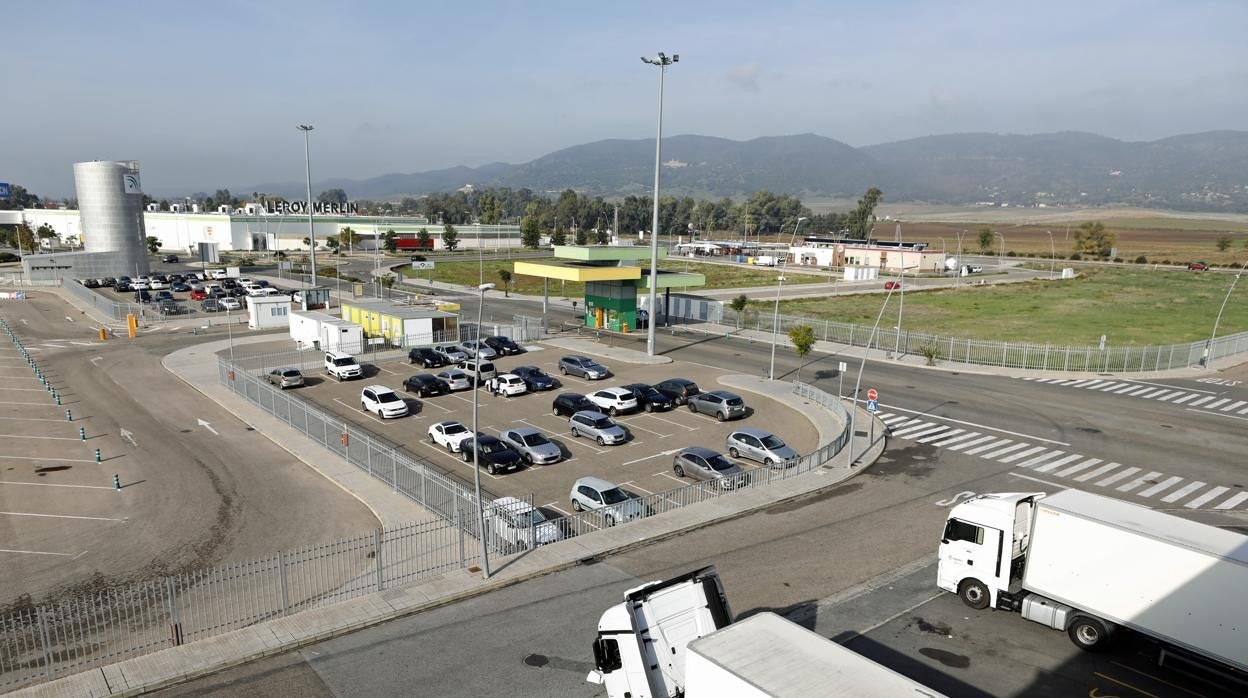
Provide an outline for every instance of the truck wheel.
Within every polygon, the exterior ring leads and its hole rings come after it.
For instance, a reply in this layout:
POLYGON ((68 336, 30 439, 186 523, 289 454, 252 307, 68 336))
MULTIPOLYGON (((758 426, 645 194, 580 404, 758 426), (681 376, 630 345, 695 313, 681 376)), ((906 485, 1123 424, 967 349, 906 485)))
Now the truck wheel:
POLYGON ((971 579, 963 582, 959 587, 959 596, 967 606, 979 610, 986 608, 989 604, 990 596, 987 586, 978 580, 971 579))
POLYGON ((1078 616, 1070 624, 1068 628, 1068 634, 1072 642, 1080 649, 1091 652, 1097 652, 1105 650, 1110 644, 1110 633, 1105 624, 1098 619, 1086 616, 1078 616))

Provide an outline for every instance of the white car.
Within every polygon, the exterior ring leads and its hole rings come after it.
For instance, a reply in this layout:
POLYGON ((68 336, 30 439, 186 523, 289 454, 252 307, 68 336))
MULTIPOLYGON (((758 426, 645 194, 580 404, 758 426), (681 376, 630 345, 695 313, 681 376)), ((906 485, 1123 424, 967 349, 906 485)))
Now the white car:
POLYGON ((499 395, 509 397, 523 394, 527 392, 527 386, 523 379, 514 374, 507 373, 497 375, 486 382, 487 391, 495 395, 499 395))
POLYGON ((361 409, 367 412, 374 413, 383 419, 402 417, 408 415, 409 411, 406 403, 394 390, 382 385, 370 385, 361 390, 361 409))
POLYGON ((451 391, 466 390, 472 388, 472 376, 465 372, 459 369, 451 369, 449 370, 440 372, 435 376, 444 381, 448 386, 451 391))
POLYGON ((523 500, 512 497, 503 497, 493 501, 485 508, 483 513, 488 529, 493 535, 494 540, 506 550, 514 548, 527 549, 555 542, 563 537, 557 525, 546 519, 542 512, 523 500))
POLYGON ((622 412, 635 411, 639 405, 632 391, 621 387, 614 387, 598 390, 588 394, 587 398, 609 415, 614 416, 622 412))
POLYGON ((428 431, 430 443, 442 446, 452 453, 461 452, 463 443, 472 439, 472 432, 458 421, 451 420, 433 424, 428 431))
POLYGON ((267 289, 264 287, 254 283, 242 285, 248 296, 260 296, 267 295, 267 289))
POLYGON ((149 290, 163 290, 168 288, 168 284, 157 279, 153 279, 148 282, 148 286, 149 290))
POLYGON ((211 277, 215 280, 221 280, 229 278, 228 273, 225 269, 215 269, 211 271, 211 277))
POLYGON ((236 298, 232 297, 219 298, 220 305, 227 310, 240 310, 242 306, 240 301, 236 298))

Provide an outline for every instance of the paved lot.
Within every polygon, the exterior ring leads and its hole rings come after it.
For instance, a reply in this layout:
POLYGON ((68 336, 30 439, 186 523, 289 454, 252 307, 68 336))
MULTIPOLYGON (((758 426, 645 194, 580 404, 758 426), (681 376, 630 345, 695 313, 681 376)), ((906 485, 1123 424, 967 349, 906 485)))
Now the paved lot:
MULTIPOLYGON (((602 388, 636 382, 656 383, 668 377, 688 377, 705 390, 720 388, 716 380, 727 371, 689 362, 658 365, 607 364, 615 374, 606 380, 588 381, 572 376, 559 376, 556 366, 562 350, 534 345, 534 351, 494 361, 499 370, 521 365, 536 365, 560 380, 562 385, 554 390, 511 397, 496 397, 482 390, 478 397, 478 423, 481 433, 496 435, 509 428, 526 425, 539 429, 561 447, 565 459, 555 464, 526 467, 516 472, 493 475, 482 471, 483 484, 498 495, 534 495, 534 503, 549 514, 570 513, 568 494, 575 479, 591 474, 621 485, 628 491, 644 495, 667 490, 693 481, 676 477, 672 471, 673 454, 686 446, 701 445, 724 453, 724 439, 733 428, 746 425, 773 431, 803 454, 817 447, 817 433, 807 420, 792 409, 749 393, 742 395, 753 412, 745 418, 721 424, 712 417, 692 413, 683 407, 667 412, 626 414, 616 419, 631 434, 626 444, 601 446, 590 439, 571 437, 566 416, 554 417, 552 407, 554 397, 564 391, 584 393, 602 388)), ((360 410, 360 390, 368 384, 383 384, 402 392, 402 381, 410 375, 426 371, 409 365, 404 359, 364 364, 366 378, 342 383, 321 375, 312 375, 300 395, 318 405, 395 442, 464 480, 472 481, 472 465, 427 440, 428 426, 444 420, 456 420, 471 428, 472 390, 419 400, 408 396, 410 416, 386 421, 360 410)), ((744 469, 759 467, 751 461, 740 460, 744 469)))

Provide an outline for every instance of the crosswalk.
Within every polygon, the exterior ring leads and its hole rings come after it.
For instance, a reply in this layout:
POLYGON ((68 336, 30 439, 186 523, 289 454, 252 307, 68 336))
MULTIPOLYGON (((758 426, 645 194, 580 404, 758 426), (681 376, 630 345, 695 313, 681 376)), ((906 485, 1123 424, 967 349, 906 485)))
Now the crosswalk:
POLYGON ((892 438, 900 438, 1025 469, 1053 478, 1069 478, 1072 482, 1101 488, 1145 499, 1154 499, 1168 505, 1179 505, 1191 509, 1234 510, 1248 502, 1248 491, 1185 478, 1065 451, 1052 445, 1034 444, 1018 437, 1010 438, 945 424, 936 419, 882 411, 876 415, 890 430, 892 438))
POLYGON ((1145 399, 1151 399, 1172 404, 1229 414, 1248 415, 1248 400, 1239 400, 1219 397, 1216 393, 1177 389, 1156 384, 1107 379, 1074 379, 1035 377, 1022 377, 1022 380, 1051 385, 1075 388, 1145 399))

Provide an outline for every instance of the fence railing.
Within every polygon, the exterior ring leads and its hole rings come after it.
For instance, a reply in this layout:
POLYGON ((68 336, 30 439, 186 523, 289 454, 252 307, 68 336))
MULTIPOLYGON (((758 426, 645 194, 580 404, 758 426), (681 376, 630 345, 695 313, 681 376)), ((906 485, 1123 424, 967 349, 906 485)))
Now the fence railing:
MULTIPOLYGON (((809 325, 819 340, 869 348, 891 354, 923 356, 938 361, 1054 371, 1100 372, 1150 372, 1202 365, 1219 358, 1248 353, 1248 331, 1216 338, 1212 344, 1206 341, 1179 344, 1104 347, 1013 342, 957 338, 880 326, 873 335, 871 327, 833 321, 782 315, 777 322, 781 335, 796 325, 809 325)), ((767 333, 776 332, 772 314, 760 313, 743 317, 727 308, 724 323, 767 333)))

